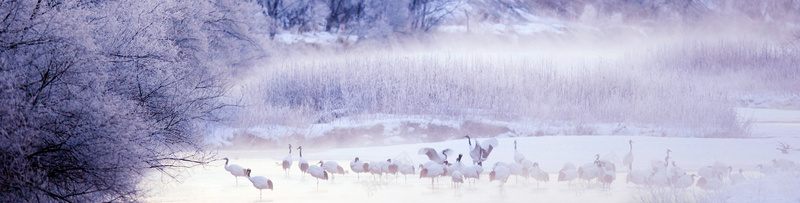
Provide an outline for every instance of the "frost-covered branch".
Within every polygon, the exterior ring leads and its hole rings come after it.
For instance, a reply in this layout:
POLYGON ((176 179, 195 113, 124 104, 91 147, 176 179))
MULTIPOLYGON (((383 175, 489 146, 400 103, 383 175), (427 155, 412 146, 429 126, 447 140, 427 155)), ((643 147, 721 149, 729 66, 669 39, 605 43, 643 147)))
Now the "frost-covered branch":
POLYGON ((142 175, 158 171, 177 178, 177 170, 204 164, 214 158, 206 149, 198 128, 209 120, 219 121, 219 111, 234 104, 223 103, 221 99, 229 88, 224 82, 226 68, 248 63, 241 58, 252 56, 257 49, 248 29, 250 21, 241 15, 249 6, 236 2, 212 0, 181 2, 155 0, 135 1, 18 1, 0 0, 0 105, 5 106, 0 112, 0 160, 3 164, 0 168, 0 202, 69 202, 134 201, 146 194, 137 187, 142 175))

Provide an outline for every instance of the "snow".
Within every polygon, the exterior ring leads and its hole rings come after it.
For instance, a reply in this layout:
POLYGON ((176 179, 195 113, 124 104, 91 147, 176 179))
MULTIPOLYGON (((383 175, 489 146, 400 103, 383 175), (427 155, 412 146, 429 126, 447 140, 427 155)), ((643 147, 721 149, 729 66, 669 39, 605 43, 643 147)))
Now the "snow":
POLYGON ((715 194, 717 198, 723 199, 726 202, 799 202, 800 200, 800 180, 797 173, 785 172, 778 172, 756 179, 733 186, 728 189, 715 194))
POLYGON ((337 33, 327 32, 309 32, 295 33, 284 31, 286 32, 277 33, 274 38, 275 41, 285 44, 305 43, 306 44, 317 44, 328 45, 333 44, 337 42, 337 40, 342 39, 344 42, 351 43, 358 41, 359 37, 356 35, 350 35, 337 33))
MULTIPOLYGON (((499 143, 484 164, 485 170, 480 180, 474 185, 467 183, 458 188, 452 187, 449 178, 442 178, 431 187, 430 179, 421 179, 416 175, 405 178, 401 175, 387 179, 365 174, 357 176, 352 173, 319 183, 318 189, 315 179, 307 175, 302 177, 295 163, 288 177, 284 175, 279 163, 286 154, 286 150, 220 151, 219 157, 231 157, 231 163, 253 169, 253 175, 269 177, 275 184, 275 191, 264 191, 263 197, 259 200, 258 192, 246 178, 240 178, 238 186, 233 178, 223 167, 224 161, 216 161, 204 167, 191 168, 181 175, 181 182, 176 183, 158 174, 150 174, 141 187, 150 190, 154 196, 145 200, 155 202, 382 202, 412 201, 427 202, 511 202, 525 200, 552 202, 623 202, 646 201, 739 202, 800 202, 800 171, 778 172, 767 175, 761 174, 756 166, 760 164, 771 164, 773 159, 786 159, 800 164, 800 150, 784 154, 775 149, 779 141, 800 147, 800 133, 797 125, 787 129, 769 123, 800 123, 800 111, 771 109, 740 108, 736 110, 741 117, 752 119, 754 134, 761 135, 754 138, 717 138, 663 137, 631 135, 517 137, 513 134, 503 134, 497 137, 499 143), (665 158, 667 149, 671 149, 670 159, 689 173, 696 174, 699 168, 719 162, 732 166, 733 170, 742 169, 747 180, 741 184, 727 185, 718 191, 705 191, 693 186, 685 190, 636 186, 624 183, 627 171, 622 165, 621 156, 629 152, 628 140, 633 140, 633 170, 650 168, 650 160, 665 158), (557 173, 566 161, 579 166, 593 161, 596 153, 618 165, 617 178, 609 187, 578 181, 570 183, 556 181, 557 173), (512 177, 502 187, 496 182, 488 182, 488 174, 496 161, 513 162, 515 139, 518 143, 518 151, 528 159, 538 163, 541 169, 550 173, 551 181, 536 186, 536 181, 512 177)), ((441 142, 404 144, 384 146, 324 149, 311 149, 304 147, 304 158, 313 164, 323 160, 335 160, 349 172, 349 163, 355 157, 368 161, 398 160, 415 166, 428 161, 427 156, 417 154, 418 149, 429 146, 438 150, 448 148, 465 155, 463 162, 468 165, 472 162, 467 154, 469 147, 466 139, 455 139, 441 142)), ((387 116, 371 121, 387 125, 384 134, 380 139, 386 145, 405 141, 395 133, 401 126, 395 124, 403 121, 387 116)), ((287 130, 279 128, 257 128, 248 130, 259 134, 287 130)), ((211 132, 222 134, 233 130, 221 128, 211 132)), ((429 122, 442 124, 447 122, 422 119, 429 122)), ((356 124, 345 121, 334 125, 356 124)))
MULTIPOLYGON (((606 190, 598 186, 577 182, 571 186, 567 183, 553 180, 536 187, 535 181, 522 179, 517 182, 513 176, 502 188, 495 182, 489 183, 486 177, 494 161, 513 162, 513 141, 517 139, 519 149, 527 158, 539 163, 542 170, 549 172, 551 177, 557 177, 557 172, 566 160, 580 165, 594 161, 594 154, 599 154, 621 165, 619 156, 628 150, 627 139, 634 139, 634 169, 649 168, 649 160, 664 158, 667 147, 673 151, 671 157, 677 164, 691 173, 701 167, 719 161, 745 170, 752 179, 740 185, 733 186, 718 192, 707 192, 694 188, 690 191, 700 194, 699 198, 706 198, 742 201, 755 200, 765 200, 769 202, 789 202, 799 200, 796 188, 800 188, 800 175, 789 173, 779 173, 762 177, 754 166, 778 158, 800 162, 800 153, 780 154, 774 147, 776 142, 800 143, 799 138, 732 139, 667 138, 657 137, 607 136, 550 136, 546 137, 498 138, 500 145, 491 155, 482 179, 472 186, 466 185, 459 189, 450 188, 449 179, 443 178, 432 190, 429 179, 420 179, 416 176, 408 177, 408 183, 401 176, 397 180, 379 181, 374 177, 363 174, 357 179, 354 174, 338 176, 332 181, 321 181, 319 190, 315 186, 315 180, 308 176, 301 178, 298 168, 293 168, 289 177, 285 177, 278 163, 284 152, 272 151, 221 151, 220 156, 233 157, 230 162, 254 169, 254 175, 262 175, 273 180, 276 190, 264 193, 266 201, 283 202, 307 202, 325 200, 331 202, 394 202, 400 198, 409 201, 482 202, 496 200, 507 201, 523 199, 533 199, 550 202, 629 202, 641 197, 642 189, 624 182, 625 170, 620 168, 617 180, 606 190)), ((156 196, 148 201, 234 202, 247 201, 258 201, 258 193, 246 179, 240 179, 240 185, 236 186, 232 176, 222 168, 222 162, 216 162, 205 168, 190 169, 189 177, 180 184, 166 184, 153 186, 156 196)), ((468 145, 466 140, 451 140, 437 143, 421 143, 378 147, 346 148, 304 153, 304 158, 313 164, 321 160, 335 160, 345 167, 356 155, 363 160, 375 161, 390 158, 394 160, 408 159, 415 165, 428 161, 426 156, 415 154, 418 149, 424 147, 433 147, 437 149, 452 148, 458 153, 466 153, 468 145)), ((156 183, 161 180, 159 176, 152 176, 156 183)))

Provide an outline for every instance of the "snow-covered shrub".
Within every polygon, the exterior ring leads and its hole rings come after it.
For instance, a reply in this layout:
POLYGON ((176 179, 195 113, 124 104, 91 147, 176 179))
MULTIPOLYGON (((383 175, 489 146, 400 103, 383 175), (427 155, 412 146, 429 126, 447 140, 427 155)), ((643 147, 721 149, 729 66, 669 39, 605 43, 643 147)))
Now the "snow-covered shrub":
POLYGON ((137 185, 147 172, 161 172, 174 178, 176 170, 205 163, 213 157, 205 149, 197 127, 209 120, 218 120, 217 111, 225 106, 220 100, 226 88, 216 66, 231 67, 247 63, 247 57, 255 48, 249 36, 249 27, 242 23, 242 5, 225 1, 126 1, 14 1, 0 0, 0 15, 6 16, 0 23, 0 110, 0 174, 0 202, 111 202, 134 201, 146 195, 137 185))

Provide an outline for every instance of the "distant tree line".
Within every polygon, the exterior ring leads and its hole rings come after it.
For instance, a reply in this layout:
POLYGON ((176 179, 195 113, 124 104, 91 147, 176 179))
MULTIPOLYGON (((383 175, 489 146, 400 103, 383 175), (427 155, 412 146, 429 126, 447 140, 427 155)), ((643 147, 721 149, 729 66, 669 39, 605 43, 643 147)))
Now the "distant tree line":
POLYGON ((449 23, 465 24, 464 21, 486 21, 495 23, 525 21, 529 14, 540 17, 550 17, 571 21, 581 17, 589 7, 595 17, 617 16, 622 20, 633 23, 670 21, 679 22, 691 22, 708 17, 723 16, 738 16, 760 21, 774 21, 778 22, 793 21, 799 17, 800 2, 793 0, 755 1, 721 0, 547 0, 512 1, 502 0, 362 0, 255 0, 270 24, 269 31, 271 36, 282 30, 305 32, 310 31, 344 32, 361 36, 383 37, 394 34, 426 33, 450 19, 449 23))
POLYGON ((691 22, 708 17, 740 17, 762 22, 795 22, 800 16, 800 1, 792 0, 751 1, 731 0, 540 0, 518 1, 496 0, 483 0, 481 1, 467 1, 474 9, 473 14, 491 22, 503 17, 520 18, 517 11, 524 11, 540 17, 552 17, 567 20, 572 20, 583 15, 587 8, 592 8, 596 13, 597 17, 605 17, 617 15, 626 22, 656 22, 665 21, 691 22))
POLYGON ((441 20, 452 13, 460 5, 458 0, 394 0, 390 1, 378 0, 257 0, 258 5, 263 8, 263 12, 273 24, 270 30, 272 37, 278 30, 286 30, 295 29, 299 31, 310 31, 323 28, 317 31, 339 32, 343 31, 361 35, 384 35, 388 33, 402 33, 425 32, 440 24, 441 20))

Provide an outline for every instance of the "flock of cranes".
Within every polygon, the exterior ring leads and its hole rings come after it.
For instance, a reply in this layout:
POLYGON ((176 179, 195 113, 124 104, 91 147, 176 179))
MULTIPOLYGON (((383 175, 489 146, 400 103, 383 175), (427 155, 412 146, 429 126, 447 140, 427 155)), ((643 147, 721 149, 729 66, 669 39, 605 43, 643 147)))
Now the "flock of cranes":
MULTIPOLYGON (((299 154, 298 167, 303 175, 308 174, 315 178, 319 188, 319 180, 333 180, 335 175, 344 175, 351 171, 357 174, 359 180, 362 173, 383 177, 383 175, 403 175, 405 180, 407 175, 416 175, 418 170, 419 178, 430 178, 432 189, 440 177, 450 177, 454 188, 466 182, 474 185, 484 172, 483 162, 487 161, 492 151, 499 146, 498 139, 489 138, 481 142, 466 135, 469 146, 469 154, 473 161, 472 165, 462 163, 463 154, 458 154, 453 163, 448 158, 454 156, 455 151, 451 149, 437 150, 433 148, 420 148, 417 154, 426 156, 430 160, 415 167, 410 163, 391 160, 366 162, 357 157, 350 163, 350 171, 347 171, 335 161, 321 161, 311 165, 302 157, 302 147, 297 147, 299 154)), ((683 189, 694 185, 698 188, 708 190, 716 190, 728 185, 737 184, 746 180, 741 168, 735 173, 732 166, 719 162, 699 168, 696 174, 686 173, 670 156, 671 150, 667 149, 664 159, 654 159, 650 161, 650 168, 642 169, 634 169, 633 141, 629 139, 630 150, 621 161, 628 173, 625 179, 626 184, 683 189)), ((606 188, 617 179, 617 168, 615 163, 596 154, 593 161, 584 164, 579 167, 570 162, 564 163, 562 169, 558 171, 557 182, 568 182, 571 186, 573 181, 581 181, 585 183, 596 183, 606 188)), ((532 179, 538 183, 550 181, 549 173, 539 168, 539 163, 530 160, 517 150, 517 143, 515 139, 513 162, 496 161, 488 173, 490 182, 498 181, 500 186, 506 183, 510 177, 532 179)), ((223 158, 225 162, 225 169, 235 177, 238 186, 238 176, 247 177, 259 192, 264 189, 273 190, 273 181, 262 176, 250 177, 251 169, 234 164, 229 164, 229 158, 223 158)), ((771 164, 762 164, 757 166, 761 172, 766 174, 778 171, 796 171, 800 169, 793 161, 773 159, 771 164)), ((289 144, 289 153, 282 161, 281 166, 287 176, 292 165, 292 146, 289 144)))

